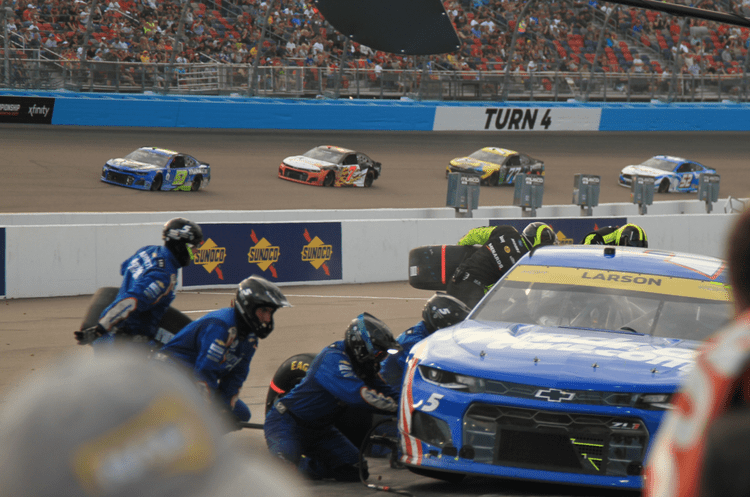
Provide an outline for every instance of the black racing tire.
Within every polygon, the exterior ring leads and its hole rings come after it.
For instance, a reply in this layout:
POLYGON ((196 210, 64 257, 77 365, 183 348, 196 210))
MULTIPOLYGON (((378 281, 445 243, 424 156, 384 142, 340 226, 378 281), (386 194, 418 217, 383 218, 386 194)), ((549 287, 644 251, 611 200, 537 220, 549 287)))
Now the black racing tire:
MULTIPOLYGON (((119 291, 119 287, 101 287, 92 296, 85 314, 80 328, 81 330, 96 326, 103 311, 108 306, 114 301, 119 291)), ((159 327, 174 335, 193 320, 180 311, 170 306, 159 323, 159 327)))
POLYGON ((269 385, 267 394, 265 411, 266 413, 270 410, 277 399, 282 397, 301 381, 305 375, 310 364, 314 358, 316 354, 304 353, 292 356, 283 362, 276 371, 269 385))
POLYGON ((199 175, 194 178, 191 187, 191 191, 197 191, 199 190, 202 183, 202 176, 199 175))
POLYGON ((325 177, 322 183, 322 186, 326 187, 330 187, 334 186, 335 180, 335 174, 333 171, 329 171, 325 177))
POLYGON ((669 179, 665 178, 666 179, 663 179, 659 185, 658 189, 658 193, 667 193, 669 190, 670 183, 669 179))
POLYGON ((489 186, 498 186, 499 182, 499 171, 495 171, 487 178, 486 183, 489 186))
POLYGON ((154 179, 154 180, 151 185, 150 190, 153 191, 157 191, 161 190, 161 188, 163 181, 161 174, 158 174, 154 179))
MULTIPOLYGON (((316 354, 302 353, 293 356, 284 361, 274 374, 267 393, 265 411, 266 415, 277 400, 281 398, 303 379, 316 354)), ((356 447, 360 447, 362 442, 373 423, 373 416, 371 412, 363 408, 349 407, 335 425, 356 447)))
POLYGON ((373 183, 374 179, 374 174, 372 171, 368 170, 365 176, 364 185, 364 187, 371 187, 373 183))
POLYGON ((445 245, 431 245, 414 248, 409 253, 409 284, 416 289, 429 290, 445 290, 456 269, 465 258, 471 255, 477 250, 477 246, 445 245))

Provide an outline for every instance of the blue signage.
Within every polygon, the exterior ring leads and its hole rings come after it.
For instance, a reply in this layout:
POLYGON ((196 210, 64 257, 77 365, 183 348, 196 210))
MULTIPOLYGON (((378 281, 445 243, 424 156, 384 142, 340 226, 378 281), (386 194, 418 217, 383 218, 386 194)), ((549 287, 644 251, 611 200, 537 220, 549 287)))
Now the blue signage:
POLYGON ((231 284, 235 284, 252 275, 259 275, 272 282, 300 282, 342 279, 342 255, 341 224, 337 222, 321 223, 307 223, 227 224, 201 223, 205 242, 194 252, 193 262, 183 270, 183 287, 231 284))
POLYGON ((621 226, 627 223, 627 218, 605 218, 582 217, 573 219, 552 219, 530 218, 523 220, 491 220, 489 226, 508 225, 515 227, 520 232, 529 224, 533 222, 543 222, 551 226, 556 234, 560 244, 579 244, 588 233, 607 226, 621 226))

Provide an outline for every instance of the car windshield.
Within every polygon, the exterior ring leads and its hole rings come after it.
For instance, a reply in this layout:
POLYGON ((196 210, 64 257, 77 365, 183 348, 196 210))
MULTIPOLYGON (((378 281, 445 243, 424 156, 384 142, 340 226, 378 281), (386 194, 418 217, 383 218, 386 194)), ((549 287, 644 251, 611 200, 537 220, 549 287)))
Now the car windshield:
POLYGON ((156 153, 152 151, 139 149, 128 154, 125 159, 153 165, 161 167, 165 167, 171 156, 156 153))
POLYGON ((674 162, 667 161, 662 159, 655 158, 651 158, 642 163, 641 165, 649 167, 666 171, 673 171, 676 165, 674 162))
POLYGON ((472 319, 479 321, 520 323, 545 326, 634 332, 659 337, 696 340, 702 340, 728 322, 733 314, 729 294, 724 284, 690 279, 616 271, 591 270, 563 267, 524 266, 519 275, 514 276, 518 267, 493 288, 490 295, 479 306, 472 319), (570 284, 574 281, 584 284, 570 284))
POLYGON ((497 164, 502 164, 505 159, 506 158, 495 153, 490 152, 482 150, 478 150, 470 155, 469 157, 483 161, 491 162, 497 164))
POLYGON ((303 154, 306 157, 338 164, 342 159, 344 153, 339 151, 322 147, 316 147, 303 154))

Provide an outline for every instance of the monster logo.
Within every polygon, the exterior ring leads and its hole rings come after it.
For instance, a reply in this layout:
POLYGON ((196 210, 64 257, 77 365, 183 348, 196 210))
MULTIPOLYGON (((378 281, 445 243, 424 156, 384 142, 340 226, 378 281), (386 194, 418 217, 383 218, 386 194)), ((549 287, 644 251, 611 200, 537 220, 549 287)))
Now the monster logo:
POLYGON ((226 257, 226 249, 223 247, 218 247, 214 241, 209 238, 198 248, 193 251, 194 256, 193 261, 196 265, 204 266, 203 267, 209 274, 215 270, 219 279, 223 281, 223 274, 219 265, 223 263, 226 257))
POLYGON ((310 263, 316 269, 322 267, 326 275, 330 275, 330 271, 325 261, 331 260, 333 251, 333 246, 325 244, 317 236, 313 239, 306 228, 303 235, 308 244, 301 251, 302 260, 310 263))
POLYGON ((262 271, 269 270, 274 278, 279 278, 276 269, 273 264, 279 260, 280 254, 280 248, 277 246, 273 246, 264 238, 259 240, 253 229, 251 231, 251 238, 255 246, 251 247, 248 253, 248 262, 252 264, 257 264, 262 271))

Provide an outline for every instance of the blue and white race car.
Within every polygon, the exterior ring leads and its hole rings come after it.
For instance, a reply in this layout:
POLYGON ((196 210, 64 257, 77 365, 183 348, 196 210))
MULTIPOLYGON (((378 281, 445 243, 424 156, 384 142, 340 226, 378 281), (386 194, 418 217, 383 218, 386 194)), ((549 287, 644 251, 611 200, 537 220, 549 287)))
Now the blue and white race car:
POLYGON ((724 261, 714 258, 638 248, 570 245, 542 247, 525 256, 497 283, 462 323, 440 330, 417 344, 411 351, 404 378, 399 416, 400 461, 415 473, 449 480, 467 474, 605 487, 640 489, 642 466, 670 399, 693 364, 699 342, 731 319, 732 311, 724 261))
POLYGON ((196 191, 206 187, 210 181, 210 165, 202 162, 192 156, 169 150, 153 147, 142 147, 121 158, 109 159, 102 168, 101 181, 142 190, 163 191, 175 190, 188 191, 196 191))
POLYGON ((700 174, 705 173, 715 174, 716 170, 694 161, 688 160, 683 158, 663 155, 657 155, 638 165, 629 165, 622 169, 618 182, 620 186, 630 188, 633 175, 654 177, 655 188, 658 193, 677 192, 696 192, 698 187, 700 174))

